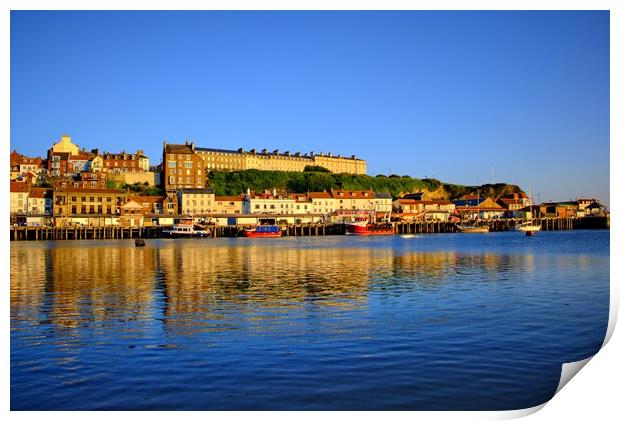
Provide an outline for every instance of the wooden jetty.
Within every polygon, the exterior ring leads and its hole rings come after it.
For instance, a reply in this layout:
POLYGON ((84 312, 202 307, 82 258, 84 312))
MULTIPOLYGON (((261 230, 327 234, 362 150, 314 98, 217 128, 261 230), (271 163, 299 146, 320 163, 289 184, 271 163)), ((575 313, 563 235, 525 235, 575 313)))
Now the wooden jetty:
MULTIPOLYGON (((138 238, 161 238, 164 227, 125 227, 113 226, 101 227, 81 226, 67 227, 21 226, 13 225, 10 230, 10 241, 39 240, 133 239, 138 238)), ((541 225, 543 231, 583 229, 609 229, 609 218, 585 217, 587 218, 536 218, 533 222, 541 225)), ((344 235, 346 231, 344 224, 336 223, 308 223, 287 225, 281 228, 283 237, 308 236, 344 235)), ((400 221, 393 223, 395 234, 448 233, 453 233, 457 231, 454 223, 441 221, 400 221)), ((244 225, 223 225, 211 227, 214 237, 234 237, 241 236, 244 225)), ((492 232, 511 230, 515 225, 524 221, 517 219, 499 219, 482 222, 487 224, 492 232)))

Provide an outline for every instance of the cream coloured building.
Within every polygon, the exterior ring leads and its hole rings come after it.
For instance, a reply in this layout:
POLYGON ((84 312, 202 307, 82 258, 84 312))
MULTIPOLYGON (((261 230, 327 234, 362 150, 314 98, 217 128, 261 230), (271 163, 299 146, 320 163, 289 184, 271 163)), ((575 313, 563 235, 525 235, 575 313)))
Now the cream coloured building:
POLYGON ((243 211, 243 196, 215 196, 214 203, 213 214, 241 214, 243 211))
POLYGON ((189 188, 190 189, 183 188, 178 190, 177 194, 181 213, 188 215, 201 215, 213 212, 215 205, 215 197, 213 191, 209 189, 189 188))
POLYGON ((245 170, 249 169, 303 172, 306 166, 320 166, 326 168, 334 173, 366 174, 366 161, 359 159, 354 155, 350 157, 328 154, 302 154, 298 152, 293 153, 289 151, 282 152, 275 150, 270 152, 265 149, 259 152, 254 149, 246 151, 242 148, 235 150, 231 150, 195 147, 195 151, 203 157, 206 171, 216 170, 223 171, 245 170))
POLYGON ((16 181, 10 181, 10 214, 19 213, 27 213, 29 209, 28 207, 29 193, 29 187, 28 183, 16 181))
POLYGON ((78 155, 80 151, 78 146, 72 143, 70 136, 66 135, 62 135, 60 140, 56 143, 54 143, 51 149, 51 152, 56 153, 68 153, 71 155, 78 155))

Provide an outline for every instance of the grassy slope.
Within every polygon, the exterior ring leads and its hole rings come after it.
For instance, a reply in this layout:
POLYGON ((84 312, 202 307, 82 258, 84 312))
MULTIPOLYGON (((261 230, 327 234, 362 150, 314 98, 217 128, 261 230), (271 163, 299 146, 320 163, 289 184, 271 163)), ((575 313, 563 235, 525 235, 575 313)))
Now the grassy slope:
POLYGON ((214 171, 209 174, 209 181, 216 195, 237 195, 245 192, 248 188, 254 191, 270 190, 274 188, 284 189, 290 192, 301 193, 312 191, 321 191, 333 189, 359 190, 388 191, 395 197, 403 193, 423 191, 429 191, 434 198, 454 199, 468 193, 475 193, 479 189, 481 197, 490 197, 495 198, 502 195, 522 191, 518 186, 501 183, 492 185, 488 184, 480 186, 466 186, 451 184, 445 184, 438 180, 432 179, 418 179, 405 176, 376 176, 341 174, 335 174, 320 172, 294 172, 247 170, 243 171, 226 172, 214 171))

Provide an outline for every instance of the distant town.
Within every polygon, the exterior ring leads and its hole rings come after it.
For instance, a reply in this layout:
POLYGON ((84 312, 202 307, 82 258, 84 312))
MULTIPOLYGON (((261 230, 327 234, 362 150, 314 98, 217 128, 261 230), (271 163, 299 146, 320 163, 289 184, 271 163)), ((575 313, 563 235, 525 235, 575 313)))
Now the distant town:
POLYGON ((525 219, 536 218, 581 218, 607 215, 607 208, 594 198, 581 198, 573 201, 533 204, 524 191, 498 197, 482 197, 471 193, 452 200, 434 198, 426 191, 401 192, 396 198, 386 191, 332 189, 325 191, 294 193, 275 188, 262 191, 248 191, 234 196, 217 196, 207 178, 211 171, 241 171, 249 169, 294 172, 313 170, 335 173, 366 174, 366 161, 355 156, 344 156, 327 153, 255 150, 233 150, 199 147, 190 142, 178 144, 163 143, 161 164, 152 166, 143 151, 110 153, 97 149, 83 150, 68 136, 62 136, 47 152, 47 157, 27 157, 14 150, 10 156, 10 216, 12 225, 22 226, 72 227, 79 226, 102 227, 110 226, 127 227, 172 226, 181 219, 193 218, 198 221, 224 225, 258 224, 262 218, 270 218, 278 223, 291 224, 338 222, 364 215, 391 221, 458 221, 475 219, 490 220, 509 218, 525 219))

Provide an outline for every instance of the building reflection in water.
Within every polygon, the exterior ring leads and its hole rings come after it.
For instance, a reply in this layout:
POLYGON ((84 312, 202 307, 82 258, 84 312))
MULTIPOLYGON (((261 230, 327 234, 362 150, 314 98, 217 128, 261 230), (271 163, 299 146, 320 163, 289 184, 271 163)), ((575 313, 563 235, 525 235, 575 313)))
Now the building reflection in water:
POLYGON ((537 258, 533 255, 468 254, 451 251, 405 252, 387 248, 304 248, 292 246, 266 246, 260 242, 219 244, 200 241, 168 241, 138 249, 128 242, 91 243, 39 244, 11 247, 11 286, 10 293, 12 318, 40 323, 50 323, 59 328, 75 329, 87 323, 128 322, 162 319, 165 328, 187 333, 207 329, 223 330, 235 328, 228 319, 228 314, 246 315, 248 321, 260 322, 262 317, 285 317, 292 308, 304 311, 346 312, 364 309, 371 291, 381 289, 383 294, 399 294, 408 289, 421 288, 439 288, 464 276, 479 276, 484 270, 486 282, 501 281, 504 272, 517 270, 525 274, 532 272, 537 258))

